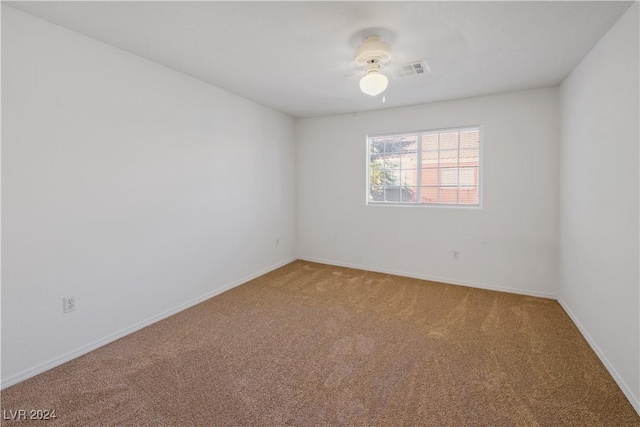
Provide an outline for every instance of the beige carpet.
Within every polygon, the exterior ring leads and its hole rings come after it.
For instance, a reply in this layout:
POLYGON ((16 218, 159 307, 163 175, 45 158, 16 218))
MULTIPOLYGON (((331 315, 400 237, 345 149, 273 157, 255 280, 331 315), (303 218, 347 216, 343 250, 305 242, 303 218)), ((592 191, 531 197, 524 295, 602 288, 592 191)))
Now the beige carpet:
POLYGON ((291 426, 353 425, 388 426, 640 426, 640 419, 561 307, 555 301, 449 285, 356 270, 297 261, 52 370, 2 391, 2 409, 56 409, 57 420, 48 422, 3 422, 3 425, 78 426, 291 426))

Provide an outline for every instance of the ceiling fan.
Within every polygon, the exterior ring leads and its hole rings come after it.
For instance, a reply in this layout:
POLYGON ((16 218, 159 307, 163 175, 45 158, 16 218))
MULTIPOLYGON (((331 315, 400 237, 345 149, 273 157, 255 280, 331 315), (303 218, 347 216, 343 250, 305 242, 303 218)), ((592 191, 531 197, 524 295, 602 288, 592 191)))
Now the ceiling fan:
POLYGON ((378 36, 368 36, 356 49, 355 54, 355 60, 357 64, 365 67, 365 74, 360 80, 359 84, 361 91, 371 96, 375 96, 385 91, 388 85, 388 77, 380 72, 381 64, 388 62, 391 57, 391 47, 378 36))
MULTIPOLYGON (((400 64, 397 57, 391 53, 391 47, 377 35, 370 35, 356 48, 354 65, 357 67, 364 67, 364 76, 360 77, 359 86, 362 92, 369 95, 374 96, 381 94, 387 89, 389 81, 388 75, 395 79, 418 75, 427 75, 431 72, 431 68, 424 59, 416 61, 410 63, 400 64)), ((357 71, 360 75, 361 71, 357 71)))

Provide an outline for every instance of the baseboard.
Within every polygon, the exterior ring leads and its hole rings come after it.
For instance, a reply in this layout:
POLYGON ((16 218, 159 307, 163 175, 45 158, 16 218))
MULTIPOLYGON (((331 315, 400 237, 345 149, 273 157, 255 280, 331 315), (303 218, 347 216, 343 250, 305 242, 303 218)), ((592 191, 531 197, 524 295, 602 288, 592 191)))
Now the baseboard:
POLYGON ((404 272, 379 268, 375 267, 346 263, 308 257, 298 257, 298 259, 312 262, 350 268, 358 269, 375 272, 388 274, 419 279, 449 284, 496 291, 525 295, 556 300, 555 294, 532 291, 502 287, 479 283, 434 276, 420 275, 404 272))
POLYGON ((605 355, 590 335, 586 329, 564 301, 560 298, 557 298, 558 302, 579 330, 585 339, 601 361, 631 404, 640 417, 640 400, 633 393, 630 388, 621 377, 605 355))
POLYGON ((294 257, 269 267, 235 282, 228 284, 166 311, 142 321, 132 326, 93 342, 24 371, 2 380, 0 384, 0 389, 4 389, 76 358, 96 349, 119 339, 152 324, 164 319, 222 293, 247 282, 296 260, 294 257))

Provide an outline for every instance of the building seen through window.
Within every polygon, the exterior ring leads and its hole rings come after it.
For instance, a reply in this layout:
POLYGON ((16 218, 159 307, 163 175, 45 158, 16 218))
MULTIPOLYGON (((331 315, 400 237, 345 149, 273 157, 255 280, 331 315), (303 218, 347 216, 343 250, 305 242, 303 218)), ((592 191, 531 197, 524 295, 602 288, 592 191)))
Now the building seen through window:
POLYGON ((368 204, 429 204, 478 206, 480 202, 480 158, 481 130, 479 126, 471 127, 400 134, 372 136, 368 138, 369 165, 368 170, 368 204))

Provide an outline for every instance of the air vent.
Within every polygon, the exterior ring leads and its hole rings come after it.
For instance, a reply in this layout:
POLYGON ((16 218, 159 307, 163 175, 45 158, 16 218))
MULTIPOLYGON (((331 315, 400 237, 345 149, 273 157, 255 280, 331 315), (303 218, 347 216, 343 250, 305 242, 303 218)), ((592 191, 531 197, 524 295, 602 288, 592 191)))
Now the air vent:
POLYGON ((400 65, 390 70, 392 77, 396 79, 412 76, 426 74, 430 73, 430 69, 426 61, 422 60, 421 61, 400 65))

